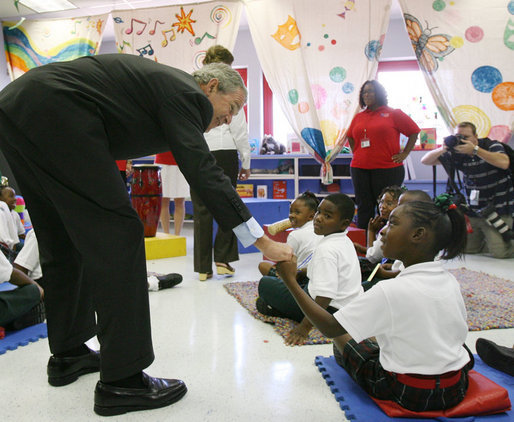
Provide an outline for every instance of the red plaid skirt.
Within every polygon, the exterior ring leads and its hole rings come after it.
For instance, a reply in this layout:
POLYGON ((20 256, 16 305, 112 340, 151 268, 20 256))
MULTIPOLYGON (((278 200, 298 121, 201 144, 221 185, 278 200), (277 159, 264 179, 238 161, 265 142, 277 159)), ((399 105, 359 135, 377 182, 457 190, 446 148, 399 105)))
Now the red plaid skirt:
POLYGON ((334 344, 334 354, 336 362, 370 395, 378 399, 394 401, 404 408, 418 412, 436 410, 442 410, 453 407, 462 401, 468 388, 468 372, 473 366, 473 359, 471 354, 471 361, 462 369, 460 378, 454 385, 444 388, 437 387, 433 388, 417 388, 401 383, 397 378, 396 374, 386 371, 379 362, 379 345, 374 341, 367 339, 360 343, 356 343, 353 339, 346 344, 342 355, 334 344))

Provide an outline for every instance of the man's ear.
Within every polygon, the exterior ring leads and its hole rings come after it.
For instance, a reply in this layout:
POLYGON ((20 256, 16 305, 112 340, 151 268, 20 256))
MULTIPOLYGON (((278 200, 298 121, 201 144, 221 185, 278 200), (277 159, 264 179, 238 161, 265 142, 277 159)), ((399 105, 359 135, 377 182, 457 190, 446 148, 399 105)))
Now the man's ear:
POLYGON ((219 82, 217 78, 212 78, 207 84, 207 93, 212 93, 216 92, 218 88, 219 82))

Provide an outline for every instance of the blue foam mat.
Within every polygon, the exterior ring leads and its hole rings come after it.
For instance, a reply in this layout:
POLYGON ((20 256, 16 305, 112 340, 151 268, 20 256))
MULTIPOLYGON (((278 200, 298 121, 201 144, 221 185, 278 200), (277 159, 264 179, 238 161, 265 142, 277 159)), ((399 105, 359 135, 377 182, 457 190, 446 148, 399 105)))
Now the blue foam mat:
MULTIPOLYGON (((348 420, 367 422, 371 421, 376 422, 416 422, 439 421, 464 422, 503 422, 514 421, 514 411, 494 415, 457 418, 448 418, 444 417, 436 418, 393 418, 386 415, 361 387, 357 385, 344 369, 337 364, 333 356, 328 357, 316 356, 315 363, 345 414, 348 420)), ((475 370, 508 390, 511 401, 514 400, 514 378, 502 372, 495 370, 487 365, 475 354, 475 370)))
POLYGON ((48 336, 47 331, 47 323, 41 323, 17 331, 11 332, 6 332, 5 338, 0 340, 0 355, 5 353, 9 350, 14 350, 21 346, 25 346, 32 342, 36 342, 41 338, 45 338, 48 336))
POLYGON ((7 291, 12 290, 16 288, 16 286, 8 282, 2 282, 4 283, 0 283, 0 291, 7 291))

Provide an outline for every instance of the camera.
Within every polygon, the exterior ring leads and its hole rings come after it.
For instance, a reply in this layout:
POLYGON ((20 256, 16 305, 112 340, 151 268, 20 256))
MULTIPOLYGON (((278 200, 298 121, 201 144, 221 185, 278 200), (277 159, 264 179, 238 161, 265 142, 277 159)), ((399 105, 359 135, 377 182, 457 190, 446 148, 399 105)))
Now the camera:
POLYGON ((480 211, 479 215, 486 220, 486 222, 497 230, 500 234, 505 242, 508 242, 512 239, 514 239, 514 234, 510 228, 498 214, 495 210, 494 204, 490 203, 490 204, 480 211))
POLYGON ((456 146, 463 143, 462 140, 468 138, 464 135, 458 134, 454 135, 451 135, 444 138, 444 142, 446 146, 447 146, 449 150, 453 150, 455 146, 456 146))

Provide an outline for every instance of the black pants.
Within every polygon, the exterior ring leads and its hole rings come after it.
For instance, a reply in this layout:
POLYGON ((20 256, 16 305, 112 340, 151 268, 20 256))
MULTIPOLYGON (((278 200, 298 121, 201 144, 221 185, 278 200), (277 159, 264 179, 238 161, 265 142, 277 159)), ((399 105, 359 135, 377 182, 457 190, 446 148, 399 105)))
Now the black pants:
POLYGON ((39 288, 35 285, 29 284, 31 285, 25 285, 9 291, 4 291, 0 292, 0 326, 6 327, 5 326, 31 310, 32 308, 40 303, 40 293, 39 288))
POLYGON ((38 240, 42 269, 45 280, 45 299, 50 349, 52 353, 61 353, 79 345, 97 334, 101 347, 101 380, 108 382, 137 373, 151 364, 154 358, 152 346, 143 231, 143 226, 132 206, 114 159, 110 155, 107 138, 101 121, 86 120, 83 127, 69 127, 66 122, 59 122, 60 132, 69 134, 67 141, 58 142, 48 136, 35 140, 29 139, 0 111, 0 146, 12 169, 29 209, 38 240))
POLYGON ((405 175, 405 170, 403 165, 388 169, 363 169, 351 167, 351 176, 354 189, 357 208, 357 226, 363 229, 367 229, 368 225, 370 219, 375 216, 378 196, 382 190, 386 187, 394 185, 401 186, 403 183, 405 175))
MULTIPOLYGON (((212 271, 213 253, 213 217, 203 202, 195 192, 191 189, 191 199, 193 204, 194 226, 194 271, 200 273, 207 273, 212 271)), ((232 230, 224 231, 219 226, 214 242, 214 262, 227 263, 239 260, 237 239, 232 230)), ((237 150, 219 150, 212 152, 219 166, 223 169, 225 174, 229 177, 233 186, 236 186, 239 169, 237 150)))

